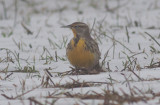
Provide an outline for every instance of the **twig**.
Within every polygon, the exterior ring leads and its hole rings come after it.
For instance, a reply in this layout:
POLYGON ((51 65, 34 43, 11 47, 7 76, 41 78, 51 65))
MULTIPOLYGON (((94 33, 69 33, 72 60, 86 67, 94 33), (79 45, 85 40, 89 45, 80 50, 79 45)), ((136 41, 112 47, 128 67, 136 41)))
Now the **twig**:
MULTIPOLYGON (((32 102, 36 103, 35 104, 35 105, 39 104, 37 105, 45 105, 43 104, 38 101, 33 98, 35 97, 29 97, 28 99, 32 102)), ((32 105, 32 104, 31 103, 31 105, 32 105)))
POLYGON ((49 77, 53 77, 51 73, 46 69, 45 70, 49 77))
POLYGON ((10 99, 11 100, 15 98, 11 97, 10 97, 4 94, 0 94, 7 99, 10 99))
POLYGON ((3 96, 8 99, 12 99, 10 100, 16 99, 32 91, 40 87, 42 85, 39 85, 35 87, 30 90, 27 91, 21 94, 14 97, 10 97, 4 94, 0 94, 3 96))
POLYGON ((30 90, 27 91, 21 94, 16 96, 14 99, 18 98, 34 90, 40 87, 42 85, 39 85, 35 87, 30 90))
POLYGON ((55 85, 53 81, 52 81, 51 77, 53 77, 51 73, 46 69, 44 71, 46 72, 47 76, 50 80, 55 87, 55 85))
POLYGON ((10 74, 6 76, 3 80, 5 80, 10 77, 13 73, 10 73, 10 74))

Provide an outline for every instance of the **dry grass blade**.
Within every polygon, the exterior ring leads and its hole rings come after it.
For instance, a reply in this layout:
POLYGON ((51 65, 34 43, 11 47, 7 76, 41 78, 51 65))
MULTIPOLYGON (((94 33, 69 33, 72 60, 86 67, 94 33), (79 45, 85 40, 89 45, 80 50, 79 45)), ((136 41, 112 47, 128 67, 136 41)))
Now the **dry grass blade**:
POLYGON ((131 96, 133 96, 133 94, 131 86, 129 81, 126 76, 122 73, 121 73, 124 77, 127 82, 127 84, 128 84, 131 96))
MULTIPOLYGON (((125 46, 127 45, 125 45, 119 41, 114 38, 114 39, 111 37, 107 35, 104 35, 107 37, 112 40, 113 40, 121 45, 125 48, 131 53, 133 53, 133 51, 132 51, 127 47, 125 46)), ((101 34, 101 33, 100 32, 100 34, 101 34)))
POLYGON ((125 28, 126 30, 127 40, 129 44, 130 38, 127 26, 125 28))
POLYGON ((56 88, 64 88, 68 89, 72 88, 70 89, 76 88, 89 87, 95 86, 93 87, 102 85, 102 83, 97 83, 99 82, 95 83, 97 82, 93 83, 95 82, 80 82, 77 80, 78 81, 69 82, 65 84, 60 85, 62 84, 57 84, 53 87, 56 88))
POLYGON ((31 34, 32 36, 33 32, 22 22, 21 23, 22 27, 26 30, 27 34, 31 34))
POLYGON ((90 35, 92 33, 96 20, 94 17, 94 21, 92 27, 90 31, 90 35))
POLYGON ((45 82, 42 84, 47 86, 46 87, 50 84, 48 83, 49 81, 49 79, 54 86, 55 86, 55 85, 52 79, 53 76, 52 75, 48 70, 49 69, 46 69, 44 70, 47 76, 46 78, 46 82, 45 82))
POLYGON ((153 36, 146 32, 145 32, 150 38, 154 40, 157 44, 158 45, 160 46, 160 44, 153 36))
POLYGON ((8 78, 12 75, 14 74, 12 73, 11 73, 8 75, 3 79, 1 80, 6 80, 8 78))
POLYGON ((133 70, 128 70, 131 71, 139 80, 143 81, 144 79, 139 77, 133 70))
MULTIPOLYGON (((146 100, 150 100, 152 99, 160 96, 160 93, 157 93, 153 95, 153 97, 142 95, 144 96, 138 96, 130 95, 124 92, 124 90, 120 89, 122 91, 123 95, 120 95, 118 92, 106 90, 104 94, 98 93, 94 91, 90 91, 94 93, 90 94, 88 94, 88 92, 85 94, 78 93, 74 94, 72 94, 69 92, 64 93, 64 94, 66 97, 67 99, 68 97, 73 98, 88 99, 93 99, 104 100, 104 105, 121 105, 125 103, 136 103, 141 101, 146 102, 148 101, 146 100), (116 103, 118 104, 115 104, 116 103)), ((63 98, 65 98, 64 96, 63 98)))
POLYGON ((95 70, 97 69, 90 70, 82 69, 78 69, 71 67, 70 67, 72 70, 64 72, 58 73, 57 71, 58 75, 59 76, 72 75, 86 75, 91 74, 89 75, 94 74, 99 74, 101 72, 106 72, 103 70, 95 70))
POLYGON ((160 62, 156 62, 149 65, 150 66, 145 66, 145 68, 156 68, 160 67, 160 62))
POLYGON ((75 94, 72 94, 68 92, 64 93, 64 95, 68 97, 74 98, 87 99, 104 99, 104 96, 100 94, 83 94, 79 93, 75 94))
POLYGON ((36 105, 45 105, 40 102, 34 99, 34 97, 30 98, 32 97, 28 98, 30 101, 31 104, 32 102, 36 105))

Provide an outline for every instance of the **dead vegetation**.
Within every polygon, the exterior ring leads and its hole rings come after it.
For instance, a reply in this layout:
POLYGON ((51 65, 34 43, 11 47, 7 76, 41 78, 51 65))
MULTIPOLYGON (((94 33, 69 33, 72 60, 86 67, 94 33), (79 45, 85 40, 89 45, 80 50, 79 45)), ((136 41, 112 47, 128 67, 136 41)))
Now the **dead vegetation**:
MULTIPOLYGON (((125 103, 131 104, 133 103, 137 103, 143 101, 145 103, 147 103, 147 101, 152 100, 156 98, 160 97, 160 93, 155 93, 151 90, 152 91, 146 91, 146 92, 141 90, 136 87, 133 87, 131 91, 132 91, 132 94, 126 93, 125 90, 124 90, 120 88, 121 94, 120 93, 113 90, 104 90, 104 93, 98 93, 94 91, 89 91, 84 94, 80 93, 76 93, 66 92, 57 93, 56 91, 52 93, 47 96, 43 97, 47 99, 50 98, 54 99, 54 101, 52 103, 50 102, 47 103, 47 105, 51 105, 61 98, 76 98, 84 100, 89 100, 87 99, 96 100, 101 100, 103 105, 123 105, 125 103)), ((30 92, 34 90, 35 89, 39 88, 41 86, 38 86, 28 91, 14 97, 10 97, 4 94, 1 94, 1 95, 10 100, 14 100, 21 97, 30 92)), ((33 103, 37 105, 43 105, 45 104, 40 101, 35 98, 37 97, 30 97, 27 99, 31 102, 29 103, 33 103)), ((56 86, 55 88, 57 88, 56 86)))
MULTIPOLYGON (((53 77, 48 70, 47 78, 43 77, 42 83, 40 85, 36 86, 29 90, 25 90, 25 88, 22 93, 15 96, 9 96, 5 94, 0 94, 4 97, 9 100, 24 99, 21 97, 25 97, 25 95, 36 90, 37 89, 51 88, 56 89, 64 89, 67 91, 63 91, 59 92, 58 91, 50 92, 45 96, 41 96, 41 98, 46 99, 53 99, 53 101, 52 102, 46 101, 44 102, 39 100, 35 97, 30 97, 26 99, 30 102, 30 105, 34 104, 33 103, 37 105, 54 105, 59 99, 64 98, 71 98, 85 100, 101 100, 101 104, 106 105, 122 105, 126 103, 130 104, 135 103, 142 102, 146 103, 149 101, 160 97, 160 92, 156 93, 152 90, 145 90, 147 91, 142 90, 135 86, 131 86, 131 81, 123 74, 121 75, 124 75, 125 81, 123 82, 117 83, 120 84, 127 82, 126 83, 129 90, 129 93, 124 90, 123 88, 119 88, 120 91, 119 92, 114 89, 114 87, 115 83, 111 82, 112 83, 104 82, 84 82, 86 81, 80 82, 80 80, 75 80, 71 78, 72 82, 67 82, 64 84, 58 83, 54 83, 54 79, 51 77, 53 77), (87 87, 98 87, 106 85, 107 89, 103 89, 103 91, 101 92, 94 91, 92 90, 85 93, 86 94, 82 93, 69 91, 67 90, 79 88, 83 89, 87 87), (112 87, 112 89, 110 88, 108 87, 112 87)), ((153 81, 159 81, 160 79, 160 78, 156 78, 144 79, 141 78, 141 81, 147 82, 148 81, 152 82, 153 81)), ((9 77, 12 74, 5 76, 5 79, 9 78, 9 77)), ((22 87, 25 87, 25 83, 24 84, 23 82, 22 87)))
POLYGON ((90 70, 82 69, 78 69, 71 67, 70 66, 71 70, 64 72, 59 73, 61 72, 58 73, 57 71, 57 75, 59 76, 72 75, 91 75, 98 74, 102 72, 107 72, 105 70, 99 69, 101 70, 96 69, 90 70))

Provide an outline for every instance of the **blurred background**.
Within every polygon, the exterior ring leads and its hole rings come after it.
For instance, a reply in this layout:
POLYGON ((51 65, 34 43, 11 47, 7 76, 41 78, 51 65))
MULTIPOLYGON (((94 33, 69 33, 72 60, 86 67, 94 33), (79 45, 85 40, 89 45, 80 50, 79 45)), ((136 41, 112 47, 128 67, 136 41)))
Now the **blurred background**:
MULTIPOLYGON (((63 67, 68 67, 69 64, 65 55, 65 49, 68 43, 73 36, 71 30, 59 28, 63 25, 67 25, 77 21, 87 23, 92 31, 91 35, 98 43, 102 54, 102 58, 106 58, 105 57, 106 52, 108 52, 107 58, 107 62, 113 63, 113 68, 117 70, 117 68, 114 64, 114 59, 125 58, 126 60, 126 54, 138 53, 146 51, 146 53, 158 53, 157 49, 158 45, 143 32, 152 32, 153 35, 156 35, 156 38, 160 38, 159 34, 160 24, 160 0, 148 0, 150 1, 142 0, 86 0, 34 0, 0 0, 0 42, 1 40, 0 48, 7 48, 15 52, 20 55, 23 59, 27 59, 29 56, 30 63, 22 63, 22 65, 28 65, 34 62, 37 60, 47 58, 52 63, 51 61, 57 61, 57 58, 53 58, 58 55, 58 59, 61 61, 66 61, 68 65, 63 67), (48 55, 53 59, 49 59, 48 55)), ((147 60, 142 67, 150 62, 152 60, 147 60)), ((117 65, 121 68, 123 63, 117 65)), ((11 69, 14 65, 15 68, 15 64, 11 64, 11 69)), ((144 60, 140 58, 139 63, 144 60)), ((122 62, 121 60, 118 62, 122 62)), ((42 66, 38 67, 38 69, 42 66)))
POLYGON ((52 104, 61 105, 109 105, 126 105, 131 104, 138 105, 156 105, 160 104, 160 80, 160 55, 160 0, 0 0, 0 105, 17 105, 17 103, 24 105, 34 104, 38 105, 54 105, 52 104), (61 28, 61 26, 70 24, 78 21, 86 23, 90 28, 91 35, 99 45, 101 56, 100 62, 106 71, 95 75, 69 75, 72 66, 67 59, 66 54, 66 48, 67 44, 73 36, 72 30, 61 28), (49 81, 48 76, 45 71, 50 71, 53 77, 49 79, 54 82, 49 81))

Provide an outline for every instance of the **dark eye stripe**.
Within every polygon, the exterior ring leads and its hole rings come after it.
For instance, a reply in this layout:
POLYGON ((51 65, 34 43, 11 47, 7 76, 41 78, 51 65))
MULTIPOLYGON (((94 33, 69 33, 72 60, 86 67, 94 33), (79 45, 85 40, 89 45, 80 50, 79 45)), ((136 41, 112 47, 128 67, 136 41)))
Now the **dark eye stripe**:
POLYGON ((73 26, 77 28, 83 27, 85 27, 80 25, 78 26, 73 26))

